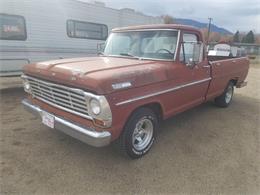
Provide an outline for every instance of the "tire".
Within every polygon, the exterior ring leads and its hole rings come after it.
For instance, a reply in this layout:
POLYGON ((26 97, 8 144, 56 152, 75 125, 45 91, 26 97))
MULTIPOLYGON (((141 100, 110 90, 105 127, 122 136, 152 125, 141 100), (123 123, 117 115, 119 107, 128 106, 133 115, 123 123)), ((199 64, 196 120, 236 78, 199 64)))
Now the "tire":
POLYGON ((128 156, 133 159, 139 158, 143 156, 148 153, 154 142, 158 125, 158 119, 154 112, 151 109, 147 108, 140 108, 132 114, 132 115, 127 122, 120 137, 118 141, 120 152, 128 156))
POLYGON ((222 95, 218 96, 220 97, 215 98, 215 104, 219 107, 220 107, 224 108, 229 106, 232 101, 233 96, 234 92, 234 84, 233 82, 229 82, 229 83, 222 95))

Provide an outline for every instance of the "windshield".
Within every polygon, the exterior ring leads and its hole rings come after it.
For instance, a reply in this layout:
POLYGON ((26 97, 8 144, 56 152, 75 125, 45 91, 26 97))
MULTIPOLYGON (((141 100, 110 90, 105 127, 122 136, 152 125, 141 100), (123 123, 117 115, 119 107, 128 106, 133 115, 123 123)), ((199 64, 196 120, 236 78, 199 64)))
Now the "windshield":
POLYGON ((178 31, 172 30, 159 30, 155 31, 138 31, 118 32, 112 33, 107 40, 106 45, 104 51, 104 55, 113 56, 122 56, 142 58, 163 59, 170 60, 174 60, 175 53, 177 42, 178 31))

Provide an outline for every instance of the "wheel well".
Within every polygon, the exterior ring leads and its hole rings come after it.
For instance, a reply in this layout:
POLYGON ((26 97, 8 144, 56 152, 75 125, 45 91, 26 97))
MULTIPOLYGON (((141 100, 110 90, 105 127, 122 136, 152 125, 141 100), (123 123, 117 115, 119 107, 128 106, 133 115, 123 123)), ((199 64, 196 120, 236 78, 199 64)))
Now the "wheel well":
POLYGON ((146 107, 152 109, 150 110, 154 110, 153 111, 158 117, 159 123, 163 118, 163 113, 161 105, 158 103, 151 103, 144 105, 141 107, 146 107))
POLYGON ((238 81, 238 79, 236 78, 232 79, 229 81, 232 82, 234 85, 235 87, 238 81))
POLYGON ((150 108, 158 117, 158 121, 160 122, 163 118, 163 113, 161 105, 159 103, 153 102, 155 103, 150 103, 143 105, 140 106, 133 110, 129 117, 128 116, 128 120, 133 114, 135 112, 139 109, 142 108, 150 108))

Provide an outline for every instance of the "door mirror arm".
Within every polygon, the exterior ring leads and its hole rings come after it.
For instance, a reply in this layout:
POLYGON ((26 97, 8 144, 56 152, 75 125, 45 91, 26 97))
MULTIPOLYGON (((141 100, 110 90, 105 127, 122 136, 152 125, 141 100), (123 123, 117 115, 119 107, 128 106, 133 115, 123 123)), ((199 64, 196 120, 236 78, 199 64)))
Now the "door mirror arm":
POLYGON ((98 43, 97 46, 97 54, 100 55, 104 55, 104 54, 103 51, 104 53, 105 43, 98 43))
POLYGON ((189 58, 188 62, 186 64, 187 67, 193 68, 196 64, 196 62, 192 59, 194 58, 189 58))

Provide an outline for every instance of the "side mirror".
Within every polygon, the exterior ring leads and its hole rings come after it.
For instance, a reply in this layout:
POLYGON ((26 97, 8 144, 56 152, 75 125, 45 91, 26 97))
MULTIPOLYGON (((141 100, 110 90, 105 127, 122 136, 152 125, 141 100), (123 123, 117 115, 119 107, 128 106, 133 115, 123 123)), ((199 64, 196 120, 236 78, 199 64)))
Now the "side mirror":
POLYGON ((98 43, 97 46, 97 54, 103 54, 105 46, 105 43, 98 43))
POLYGON ((184 49, 186 66, 191 67, 195 66, 197 64, 201 61, 202 48, 202 43, 192 42, 185 42, 184 45, 184 49))
POLYGON ((193 50, 193 60, 195 64, 199 63, 201 61, 200 57, 201 59, 202 49, 202 44, 200 43, 194 43, 193 50))

